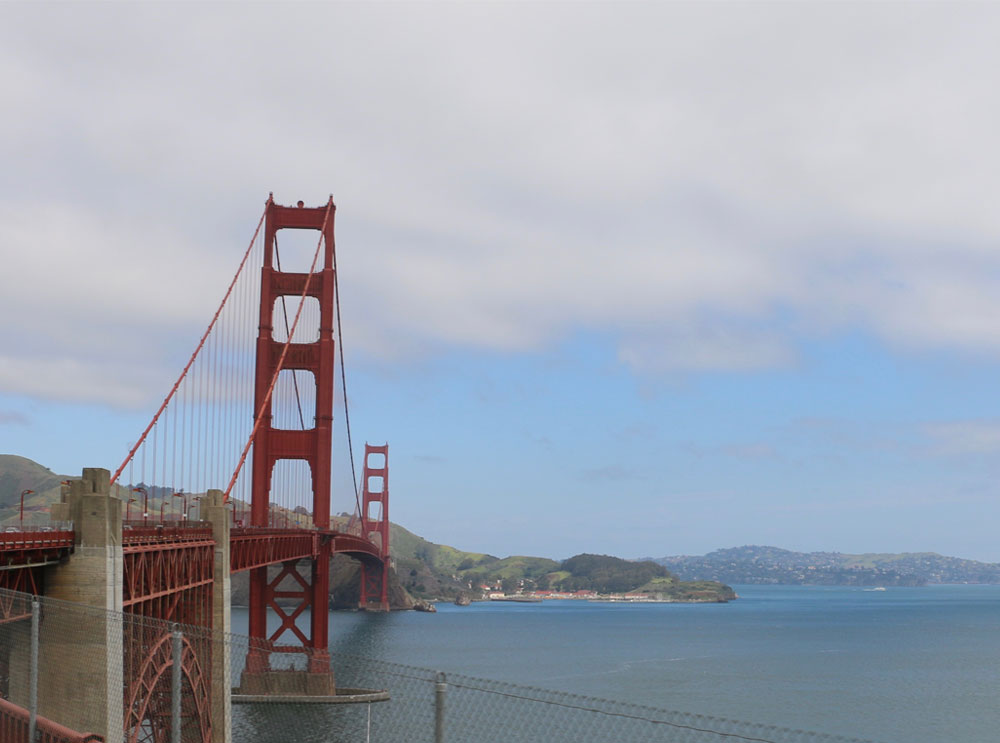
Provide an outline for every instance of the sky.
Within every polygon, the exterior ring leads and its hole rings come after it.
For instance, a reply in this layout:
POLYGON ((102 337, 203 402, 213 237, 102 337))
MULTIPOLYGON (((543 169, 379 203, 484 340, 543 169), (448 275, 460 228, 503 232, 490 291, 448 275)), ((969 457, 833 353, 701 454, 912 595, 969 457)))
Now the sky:
POLYGON ((664 556, 749 544, 848 552, 927 551, 1000 562, 1000 397, 1000 212, 993 203, 1000 171, 999 5, 952 3, 476 3, 60 4, 0 3, 0 446, 70 476, 86 466, 115 467, 167 392, 223 294, 271 191, 280 204, 337 202, 337 247, 354 441, 390 442, 390 518, 434 542, 490 554, 664 556))

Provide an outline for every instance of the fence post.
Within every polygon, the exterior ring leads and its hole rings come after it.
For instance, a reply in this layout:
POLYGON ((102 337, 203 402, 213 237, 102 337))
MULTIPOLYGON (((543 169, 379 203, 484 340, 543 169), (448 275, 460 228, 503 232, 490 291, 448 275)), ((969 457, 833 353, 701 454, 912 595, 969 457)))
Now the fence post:
POLYGON ((444 729, 445 699, 447 690, 446 675, 442 672, 438 672, 435 688, 435 743, 444 743, 444 729))
POLYGON ((39 600, 33 596, 31 610, 30 651, 29 707, 29 719, 28 742, 34 743, 36 736, 38 700, 39 658, 39 600))
POLYGON ((172 665, 171 721, 171 743, 181 743, 181 710, 182 670, 181 664, 182 658, 182 632, 175 626, 172 639, 173 660, 172 665))

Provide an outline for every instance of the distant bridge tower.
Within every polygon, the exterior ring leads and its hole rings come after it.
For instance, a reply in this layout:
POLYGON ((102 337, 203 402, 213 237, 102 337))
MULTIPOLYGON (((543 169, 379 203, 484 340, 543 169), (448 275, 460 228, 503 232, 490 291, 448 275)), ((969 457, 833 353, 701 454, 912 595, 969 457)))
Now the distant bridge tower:
MULTIPOLYGON (((256 356, 255 411, 263 410, 262 419, 254 440, 251 500, 251 524, 255 527, 267 527, 273 470, 279 460, 304 460, 310 465, 312 486, 313 521, 318 530, 329 530, 330 518, 331 461, 335 359, 334 336, 335 275, 334 270, 334 206, 332 198, 325 206, 313 208, 279 206, 270 198, 266 210, 264 259, 261 271, 260 314, 256 356), (320 312, 318 340, 308 343, 291 342, 281 370, 310 371, 315 382, 315 427, 304 430, 285 430, 272 427, 272 403, 263 404, 277 371, 284 344, 273 339, 275 304, 282 296, 317 298, 320 312), (281 229, 314 230, 323 234, 322 263, 313 273, 278 272, 274 263, 276 234, 281 229)), ((322 540, 311 560, 311 572, 308 580, 298 578, 295 561, 284 563, 276 579, 268 582, 267 567, 252 569, 250 580, 249 635, 274 642, 287 632, 322 656, 328 648, 328 610, 330 541, 322 540), (268 637, 266 620, 268 606, 278 607, 276 600, 281 582, 290 574, 303 586, 301 591, 280 591, 282 598, 300 598, 300 607, 288 615, 279 610, 280 627, 268 637), (307 637, 295 623, 295 618, 304 608, 311 608, 310 632, 307 637)))
POLYGON ((373 446, 366 443, 364 457, 362 519, 364 535, 367 539, 378 544, 382 558, 380 564, 370 564, 363 560, 361 565, 360 608, 385 611, 389 610, 388 587, 388 578, 390 562, 389 550, 388 477, 388 445, 373 446))

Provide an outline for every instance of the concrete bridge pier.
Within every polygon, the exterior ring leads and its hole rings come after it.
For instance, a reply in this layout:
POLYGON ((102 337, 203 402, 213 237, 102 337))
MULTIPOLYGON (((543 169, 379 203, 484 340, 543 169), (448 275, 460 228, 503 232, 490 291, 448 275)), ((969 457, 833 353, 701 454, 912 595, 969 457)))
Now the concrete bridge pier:
POLYGON ((62 502, 51 507, 53 520, 73 521, 76 541, 73 555, 66 563, 45 568, 45 598, 76 603, 102 611, 75 612, 72 606, 50 608, 43 615, 39 652, 40 674, 38 691, 39 713, 70 728, 102 735, 108 743, 120 743, 123 739, 123 635, 120 614, 123 598, 122 501, 110 495, 110 472, 105 469, 83 469, 83 477, 63 486, 62 502))
POLYGON ((231 631, 230 527, 231 512, 225 507, 224 494, 219 490, 208 490, 203 503, 203 519, 211 523, 215 543, 212 604, 213 638, 212 646, 211 677, 212 699, 211 703, 213 743, 228 743, 232 742, 231 695, 232 684, 230 655, 231 651, 227 638, 231 631))

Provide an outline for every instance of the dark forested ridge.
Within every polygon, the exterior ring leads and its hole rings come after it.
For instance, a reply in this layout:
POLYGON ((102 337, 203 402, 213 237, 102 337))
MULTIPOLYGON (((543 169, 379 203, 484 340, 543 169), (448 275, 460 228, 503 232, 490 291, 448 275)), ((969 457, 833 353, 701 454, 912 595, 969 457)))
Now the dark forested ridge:
POLYGON ((550 587, 568 591, 583 590, 593 590, 599 593, 615 593, 632 591, 641 587, 656 578, 671 578, 667 569, 651 561, 636 562, 610 556, 591 554, 580 554, 562 562, 559 569, 570 574, 566 577, 553 581, 550 587))

